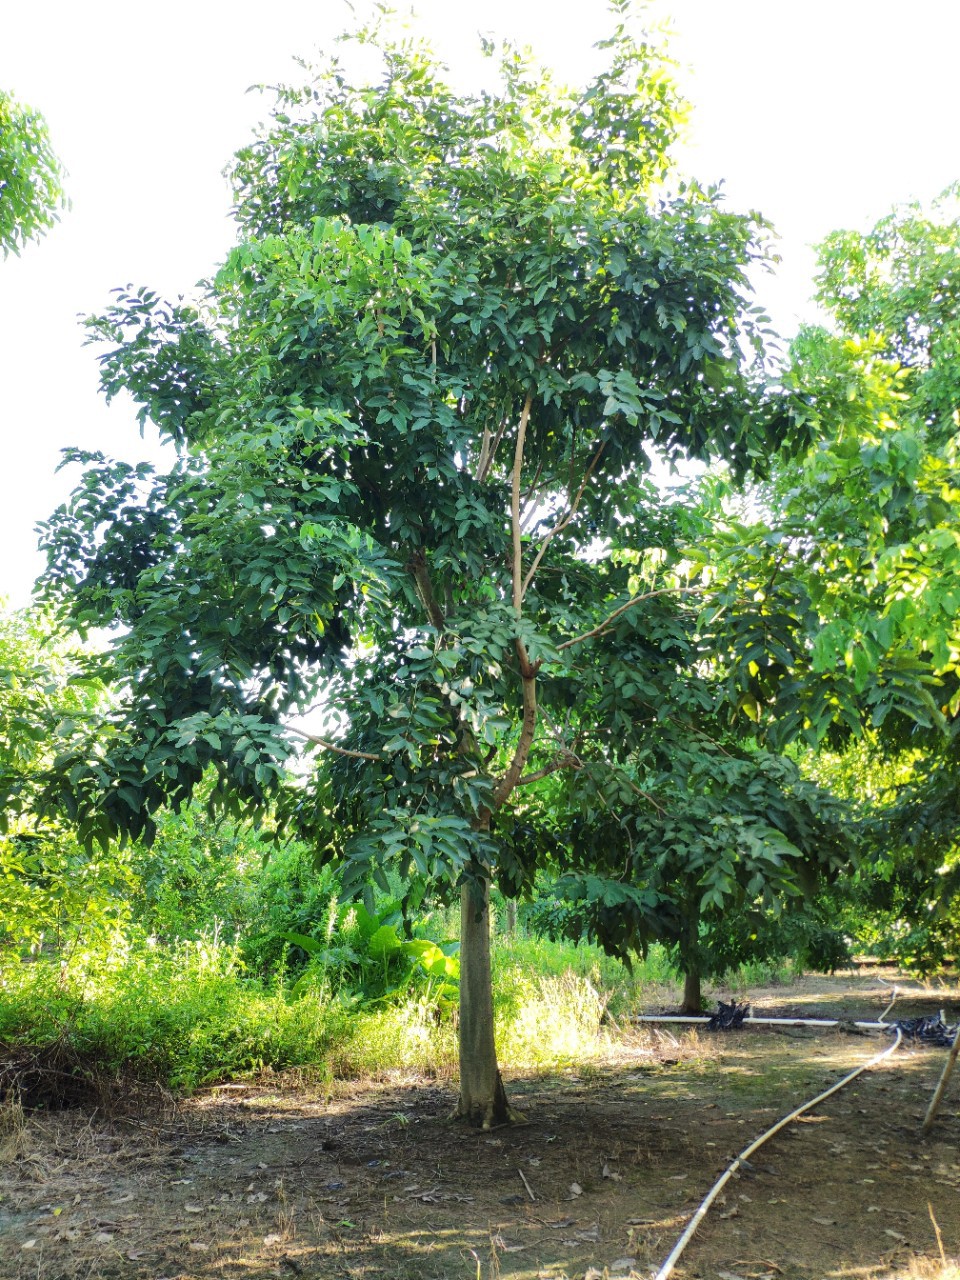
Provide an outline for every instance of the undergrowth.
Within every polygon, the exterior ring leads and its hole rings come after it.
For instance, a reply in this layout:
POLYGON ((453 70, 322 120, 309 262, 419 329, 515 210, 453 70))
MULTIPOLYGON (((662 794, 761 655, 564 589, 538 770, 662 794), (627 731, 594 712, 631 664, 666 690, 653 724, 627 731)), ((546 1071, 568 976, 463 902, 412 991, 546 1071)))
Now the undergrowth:
MULTIPOLYGON (((141 1080, 184 1091, 269 1070, 307 1069, 322 1078, 374 1076, 399 1070, 450 1078, 456 1074, 457 1028, 448 1003, 435 1000, 436 984, 425 975, 371 1002, 360 991, 332 983, 323 971, 291 973, 281 960, 268 978, 247 971, 239 945, 214 932, 168 944, 136 931, 70 956, 69 965, 47 955, 9 962, 0 970, 0 1092, 18 1084, 27 1105, 78 1105, 104 1096, 111 1084, 141 1080)), ((597 1059, 609 1045, 608 1025, 663 994, 677 980, 663 952, 656 949, 631 971, 596 949, 520 935, 499 936, 494 947, 495 999, 498 1055, 505 1071, 556 1069, 597 1059)))
POLYGON ((68 1049, 75 1071, 161 1082, 177 1089, 192 1089, 203 1083, 252 1075, 268 1066, 276 1070, 322 1063, 350 1033, 350 1018, 343 1005, 319 988, 290 1001, 280 984, 271 987, 240 972, 234 947, 212 937, 166 947, 152 946, 149 940, 116 940, 109 950, 75 955, 69 968, 44 959, 5 968, 0 987, 0 1043, 10 1055, 14 1050, 59 1045, 68 1049))

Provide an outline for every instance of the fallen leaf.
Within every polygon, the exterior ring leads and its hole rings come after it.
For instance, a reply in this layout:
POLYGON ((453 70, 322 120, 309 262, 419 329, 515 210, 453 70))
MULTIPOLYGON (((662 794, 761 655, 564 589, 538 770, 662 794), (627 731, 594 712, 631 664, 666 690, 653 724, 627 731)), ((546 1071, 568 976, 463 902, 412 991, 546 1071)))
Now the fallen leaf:
POLYGON ((832 1226, 836 1225, 836 1220, 823 1217, 813 1217, 812 1221, 820 1225, 827 1226, 832 1226))
POLYGON ((188 1203, 183 1206, 185 1212, 193 1214, 199 1214, 204 1212, 203 1206, 194 1204, 190 1204, 188 1203))
POLYGON ((891 1229, 885 1229, 884 1233, 888 1236, 900 1242, 906 1242, 907 1238, 903 1234, 891 1229))
POLYGON ((609 1268, 611 1272, 628 1271, 632 1269, 636 1263, 636 1258, 632 1257, 625 1257, 617 1259, 611 1263, 609 1268))
POLYGON ((576 1198, 583 1194, 583 1189, 581 1185, 576 1182, 570 1184, 569 1190, 570 1196, 576 1198))
POLYGON ((739 1216, 739 1208, 734 1205, 731 1209, 725 1212, 721 1212, 718 1216, 721 1219, 727 1220, 739 1216))
POLYGON ((268 1197, 265 1192, 257 1192, 246 1196, 246 1203, 265 1203, 268 1197))
POLYGON ((189 1250, 197 1252, 203 1252, 208 1251, 209 1246, 206 1242, 192 1241, 189 1244, 189 1250))
POLYGON ((264 1245, 269 1246, 273 1246, 282 1243, 283 1237, 279 1234, 271 1234, 263 1238, 264 1245))
POLYGON ((20 1247, 24 1251, 28 1251, 34 1249, 36 1246, 37 1242, 35 1238, 28 1240, 20 1247))
POLYGON ((94 1242, 98 1244, 110 1244, 113 1240, 113 1234, 109 1232, 98 1232, 94 1237, 94 1242))

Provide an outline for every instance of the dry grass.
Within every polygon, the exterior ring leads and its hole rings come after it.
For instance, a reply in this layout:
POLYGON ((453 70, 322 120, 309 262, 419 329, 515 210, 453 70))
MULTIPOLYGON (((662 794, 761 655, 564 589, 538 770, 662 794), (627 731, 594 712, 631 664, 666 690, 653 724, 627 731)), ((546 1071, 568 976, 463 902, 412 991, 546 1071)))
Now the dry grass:
POLYGON ((0 1166, 10 1164, 21 1156, 25 1150, 27 1138, 26 1123, 22 1105, 18 1098, 9 1096, 0 1103, 0 1166))

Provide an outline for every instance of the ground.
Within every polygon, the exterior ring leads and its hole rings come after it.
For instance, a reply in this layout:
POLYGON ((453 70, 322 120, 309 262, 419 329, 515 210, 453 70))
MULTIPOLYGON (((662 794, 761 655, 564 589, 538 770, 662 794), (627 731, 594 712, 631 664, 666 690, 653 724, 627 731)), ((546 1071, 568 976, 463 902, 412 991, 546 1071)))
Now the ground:
MULTIPOLYGON (((72 1111, 26 1114, 24 1128, 7 1126, 5 1158, 0 1154, 0 1280, 260 1280, 267 1277, 312 1280, 548 1280, 653 1276, 703 1197, 733 1157, 776 1120, 885 1048, 886 1036, 790 1029, 710 1033, 622 1026, 609 1056, 588 1070, 509 1080, 509 1093, 529 1123, 482 1134, 450 1123, 456 1092, 452 1082, 405 1079, 305 1088, 277 1080, 222 1087, 176 1103, 159 1098, 133 1115, 72 1111)), ((905 1047, 772 1139, 731 1182, 705 1218, 674 1272, 678 1280, 870 1280, 948 1276, 960 1246, 960 1070, 954 1078, 932 1133, 923 1139, 919 1128, 947 1055, 944 1049, 905 1047)), ((867 969, 749 993, 755 1013, 873 1019, 887 1006, 894 981, 902 991, 891 1017, 946 1010, 949 1022, 960 1016, 960 988, 912 983, 888 971, 867 969)))

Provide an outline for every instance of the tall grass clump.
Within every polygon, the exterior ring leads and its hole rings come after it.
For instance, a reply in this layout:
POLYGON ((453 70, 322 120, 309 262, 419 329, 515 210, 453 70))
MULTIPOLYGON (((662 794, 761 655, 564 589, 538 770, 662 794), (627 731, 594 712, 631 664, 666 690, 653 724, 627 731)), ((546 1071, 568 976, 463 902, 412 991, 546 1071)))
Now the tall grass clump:
POLYGON ((597 1057, 605 1047, 606 1039, 603 1022, 607 999, 588 978, 569 971, 560 974, 544 976, 515 973, 496 982, 494 998, 497 1021, 497 1052, 502 1062, 513 1069, 562 1068, 597 1057))
POLYGON ((8 965, 0 976, 0 1042, 8 1055, 58 1046, 78 1072, 100 1077, 113 1076, 155 1081, 187 1091, 203 1083, 253 1074, 267 1067, 277 1070, 326 1062, 336 1045, 348 1037, 346 1010, 325 990, 313 988, 291 1000, 279 982, 271 985, 242 973, 236 947, 213 934, 163 947, 144 937, 116 938, 111 947, 74 955, 68 968, 44 956, 32 962, 8 965))
POLYGON ((398 1073, 413 1072, 433 1078, 448 1078, 457 1072, 457 1025, 452 1017, 438 1018, 415 997, 402 1002, 356 1012, 352 1017, 349 1037, 339 1045, 333 1057, 334 1074, 341 1077, 381 1077, 398 1073))

